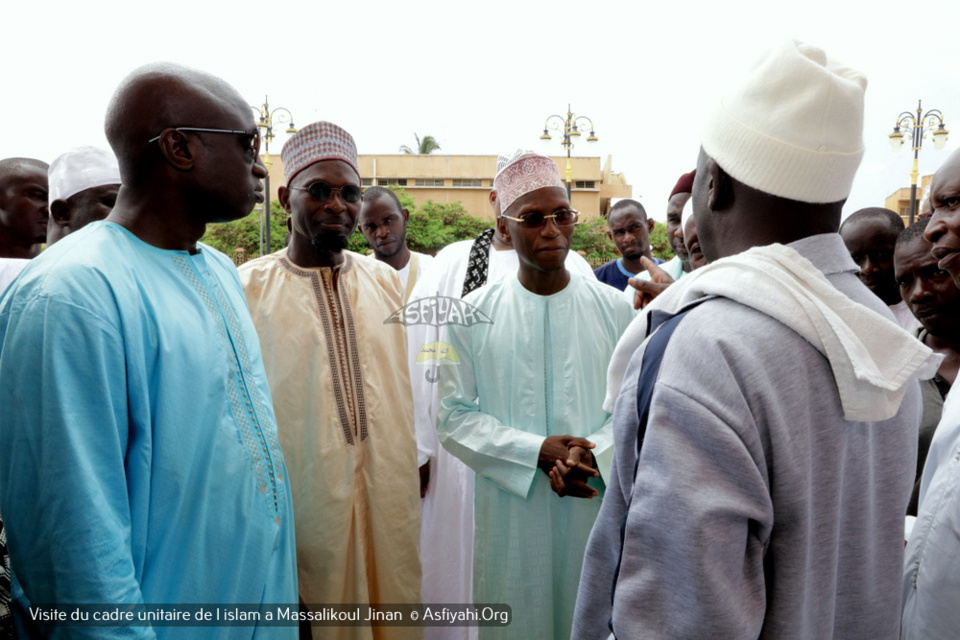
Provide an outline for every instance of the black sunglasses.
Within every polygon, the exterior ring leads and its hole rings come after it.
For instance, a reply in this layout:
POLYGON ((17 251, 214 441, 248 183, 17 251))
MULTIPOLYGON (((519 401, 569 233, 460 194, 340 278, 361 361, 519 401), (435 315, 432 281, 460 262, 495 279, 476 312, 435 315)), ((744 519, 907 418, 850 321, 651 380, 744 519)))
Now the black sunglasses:
MULTIPOLYGON (((175 127, 172 129, 183 132, 222 133, 244 136, 243 147, 247 161, 253 162, 259 154, 260 142, 260 136, 259 131, 253 132, 237 130, 195 127, 175 127)), ((148 144, 154 142, 160 139, 162 134, 148 140, 148 144)))
POLYGON ((349 184, 341 187, 333 187, 328 183, 321 181, 317 181, 306 187, 290 187, 290 189, 307 191, 312 198, 319 202, 325 202, 336 192, 340 194, 341 199, 348 203, 356 203, 360 201, 361 197, 361 187, 349 184))

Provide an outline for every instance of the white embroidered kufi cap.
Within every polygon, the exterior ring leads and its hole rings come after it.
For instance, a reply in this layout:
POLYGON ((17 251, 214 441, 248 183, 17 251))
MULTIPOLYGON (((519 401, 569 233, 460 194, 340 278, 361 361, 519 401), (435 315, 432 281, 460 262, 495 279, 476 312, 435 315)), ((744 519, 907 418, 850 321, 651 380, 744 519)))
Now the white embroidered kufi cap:
POLYGON ((536 153, 530 150, 519 149, 510 155, 504 155, 502 154, 498 156, 496 173, 498 174, 505 167, 523 155, 528 155, 536 153))
POLYGON ((512 160, 499 171, 494 181, 494 187, 502 215, 520 197, 535 190, 547 187, 557 187, 564 188, 556 163, 550 158, 538 154, 526 153, 512 160))
POLYGON ((90 146, 82 146, 70 150, 58 157, 50 164, 48 172, 49 192, 48 201, 65 200, 76 194, 88 189, 105 185, 120 184, 121 180, 117 159, 112 151, 90 146))

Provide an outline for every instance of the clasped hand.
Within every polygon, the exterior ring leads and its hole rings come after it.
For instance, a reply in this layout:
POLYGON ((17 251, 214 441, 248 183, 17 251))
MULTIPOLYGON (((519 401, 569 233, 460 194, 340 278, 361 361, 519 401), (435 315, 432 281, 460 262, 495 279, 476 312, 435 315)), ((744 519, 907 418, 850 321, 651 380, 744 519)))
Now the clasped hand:
POLYGON ((595 461, 591 450, 597 445, 584 438, 562 435, 547 437, 541 447, 538 465, 550 478, 551 489, 561 497, 568 496, 583 498, 593 498, 598 494, 597 490, 587 485, 587 481, 592 477, 598 477, 599 473, 595 467, 595 461))

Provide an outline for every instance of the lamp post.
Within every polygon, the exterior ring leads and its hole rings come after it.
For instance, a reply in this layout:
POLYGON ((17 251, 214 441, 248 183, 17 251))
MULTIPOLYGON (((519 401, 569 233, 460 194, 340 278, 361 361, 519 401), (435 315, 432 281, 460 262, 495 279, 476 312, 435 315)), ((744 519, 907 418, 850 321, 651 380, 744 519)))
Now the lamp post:
POLYGON ((932 133, 935 148, 939 150, 943 148, 947 140, 949 132, 944 126, 943 114, 938 109, 931 109, 923 113, 920 99, 915 115, 908 111, 902 112, 897 118, 893 132, 888 136, 893 152, 901 151, 905 141, 905 136, 908 132, 912 134, 912 146, 914 153, 913 166, 911 174, 911 191, 909 223, 914 224, 917 202, 916 194, 918 175, 918 155, 924 139, 935 124, 937 128, 932 133))
POLYGON ((285 133, 291 134, 296 133, 292 113, 286 107, 277 107, 271 110, 266 95, 265 100, 261 106, 250 106, 258 116, 257 126, 260 133, 264 163, 268 171, 264 181, 265 202, 260 220, 260 255, 271 253, 271 214, 270 181, 269 171, 271 164, 269 154, 269 143, 274 139, 273 124, 290 124, 285 133))
POLYGON ((565 118, 559 115, 551 115, 546 119, 543 132, 539 138, 547 144, 552 138, 549 132, 551 129, 559 132, 562 126, 563 136, 561 142, 567 153, 566 175, 567 195, 572 205, 572 171, 571 152, 574 145, 574 138, 578 138, 581 134, 581 127, 585 128, 589 124, 589 135, 586 139, 588 143, 596 143, 598 139, 595 135, 593 121, 584 116, 579 116, 573 113, 568 103, 568 110, 565 118))

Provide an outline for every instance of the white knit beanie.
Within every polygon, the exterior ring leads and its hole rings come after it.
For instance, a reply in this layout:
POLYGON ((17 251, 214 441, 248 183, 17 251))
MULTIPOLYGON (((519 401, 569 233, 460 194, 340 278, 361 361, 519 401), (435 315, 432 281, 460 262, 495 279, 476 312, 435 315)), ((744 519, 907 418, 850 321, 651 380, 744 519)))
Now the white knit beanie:
POLYGON ((865 76, 830 59, 823 50, 792 39, 773 49, 759 61, 741 82, 725 94, 718 106, 708 118, 701 133, 703 150, 735 179, 758 190, 785 198, 811 203, 829 203, 845 200, 849 195, 854 177, 863 155, 863 124, 865 76))

